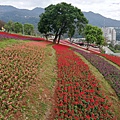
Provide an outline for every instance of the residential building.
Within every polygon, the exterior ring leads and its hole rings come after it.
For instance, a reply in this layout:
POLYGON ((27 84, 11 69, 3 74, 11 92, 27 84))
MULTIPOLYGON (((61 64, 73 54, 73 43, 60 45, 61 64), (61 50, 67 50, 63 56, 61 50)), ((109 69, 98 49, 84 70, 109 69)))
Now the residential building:
POLYGON ((101 28, 103 32, 103 36, 105 37, 107 43, 113 43, 113 45, 116 41, 116 31, 114 27, 104 27, 102 28, 101 28))
POLYGON ((115 27, 116 35, 116 40, 119 41, 120 41, 120 27, 115 27))

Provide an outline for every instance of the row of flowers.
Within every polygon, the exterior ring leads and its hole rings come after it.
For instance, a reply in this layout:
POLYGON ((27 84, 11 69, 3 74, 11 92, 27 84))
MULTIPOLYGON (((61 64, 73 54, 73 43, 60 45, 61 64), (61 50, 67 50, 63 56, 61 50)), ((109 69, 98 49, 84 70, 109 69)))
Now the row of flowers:
POLYGON ((53 47, 56 51, 58 66, 58 83, 55 92, 55 105, 53 113, 54 113, 52 119, 59 120, 100 120, 104 119, 105 120, 116 120, 113 113, 111 109, 111 105, 112 104, 108 103, 108 99, 103 93, 100 88, 100 85, 98 84, 98 80, 96 80, 95 76, 93 76, 89 69, 89 67, 83 62, 81 58, 76 55, 75 54, 72 50, 69 49, 69 47, 60 45, 54 45, 53 47))
POLYGON ((37 77, 38 70, 42 63, 44 59, 44 49, 40 47, 33 44, 31 45, 30 41, 29 43, 23 44, 21 46, 19 45, 15 45, 11 47, 3 48, 5 49, 0 49, 0 118, 1 120, 10 119, 16 112, 21 111, 23 110, 24 106, 25 105, 21 102, 25 95, 27 88, 37 77))
POLYGON ((17 34, 15 34, 11 33, 13 34, 5 32, 0 32, 0 39, 4 39, 5 38, 10 39, 11 38, 15 39, 28 40, 32 40, 37 41, 46 40, 43 38, 33 37, 29 36, 25 36, 17 34))
POLYGON ((102 56, 113 62, 119 66, 120 66, 120 57, 119 56, 115 56, 106 54, 99 54, 102 56))
POLYGON ((81 54, 99 70, 105 78, 110 84, 113 88, 120 99, 120 70, 118 69, 114 66, 108 62, 103 58, 96 54, 90 53, 80 50, 74 49, 75 51, 81 54))
MULTIPOLYGON (((104 54, 99 51, 100 50, 94 50, 90 49, 86 50, 88 49, 82 47, 75 44, 72 44, 72 46, 83 49, 84 50, 92 53, 97 54, 104 57, 113 62, 119 66, 120 66, 120 57, 119 56, 115 56, 107 54, 104 54)), ((68 41, 65 42, 70 43, 68 41)))

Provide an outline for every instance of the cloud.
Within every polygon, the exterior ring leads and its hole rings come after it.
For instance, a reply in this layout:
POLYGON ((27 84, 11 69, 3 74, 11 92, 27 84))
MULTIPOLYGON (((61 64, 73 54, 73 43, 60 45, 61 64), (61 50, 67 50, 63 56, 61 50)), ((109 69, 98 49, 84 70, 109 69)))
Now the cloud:
POLYGON ((7 1, 3 0, 5 1, 2 0, 1 3, 2 4, 10 5, 8 4, 21 8, 32 8, 38 6, 42 7, 46 7, 51 4, 55 4, 63 2, 72 3, 74 5, 78 5, 76 6, 83 5, 89 5, 98 4, 102 2, 102 3, 106 0, 33 0, 35 1, 31 0, 15 0, 17 1, 13 0, 5 0, 7 1))
POLYGON ((120 3, 111 3, 114 5, 120 5, 120 3))
POLYGON ((81 1, 77 0, 80 5, 81 3, 85 5, 91 5, 95 4, 104 3, 106 1, 104 0, 83 0, 81 1))
POLYGON ((35 1, 31 0, 15 0, 17 1, 13 0, 9 0, 1 2, 2 5, 11 5, 15 7, 20 8, 32 9, 32 8, 45 6, 46 2, 42 1, 42 2, 39 0, 33 0, 35 1))

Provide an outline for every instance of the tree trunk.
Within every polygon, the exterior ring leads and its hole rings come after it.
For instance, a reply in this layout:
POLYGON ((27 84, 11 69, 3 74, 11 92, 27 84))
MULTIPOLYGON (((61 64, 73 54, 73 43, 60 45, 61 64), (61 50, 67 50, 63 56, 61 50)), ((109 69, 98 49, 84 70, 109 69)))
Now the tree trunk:
POLYGON ((87 42, 87 50, 89 50, 89 42, 87 42))
POLYGON ((54 37, 53 42, 55 45, 56 43, 56 39, 54 37))
POLYGON ((66 22, 61 26, 63 26, 60 30, 59 35, 58 33, 59 37, 58 40, 58 44, 59 44, 62 33, 62 32, 64 29, 67 22, 66 22))
POLYGON ((58 37, 57 32, 54 39, 53 38, 53 43, 56 44, 57 38, 58 37))
POLYGON ((61 36, 62 35, 59 35, 58 40, 58 44, 59 44, 61 36))
POLYGON ((70 37, 70 43, 72 43, 72 37, 70 37))
POLYGON ((47 34, 45 37, 47 41, 48 39, 47 34))
POLYGON ((100 52, 101 52, 102 48, 103 47, 99 45, 98 47, 100 52))

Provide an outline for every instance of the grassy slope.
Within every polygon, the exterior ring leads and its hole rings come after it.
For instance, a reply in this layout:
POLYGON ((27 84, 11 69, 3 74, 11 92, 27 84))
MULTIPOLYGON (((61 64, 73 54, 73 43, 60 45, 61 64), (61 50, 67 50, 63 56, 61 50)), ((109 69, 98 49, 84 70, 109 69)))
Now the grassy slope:
MULTIPOLYGON (((39 81, 35 81, 33 85, 29 88, 30 95, 26 96, 28 106, 23 113, 22 117, 18 118, 21 120, 25 120, 26 119, 31 120, 35 120, 37 119, 42 120, 46 119, 46 118, 49 113, 49 111, 52 105, 52 99, 55 83, 56 77, 57 79, 56 68, 56 61, 55 52, 50 45, 48 45, 45 50, 45 60, 41 68, 40 69, 40 74, 38 75, 39 81), (33 113, 37 113, 36 115, 33 113)), ((120 107, 119 109, 120 102, 116 95, 114 91, 110 86, 105 80, 104 78, 97 69, 93 66, 82 56, 76 53, 78 55, 83 59, 85 63, 89 65, 90 69, 94 75, 98 78, 99 82, 100 83, 102 87, 101 89, 103 89, 107 97, 108 96, 110 98, 110 102, 114 103, 112 105, 116 115, 118 116, 118 120, 120 119, 119 112, 120 114, 120 107)), ((22 41, 17 42, 19 41, 17 40, 12 39, 10 40, 0 41, 0 48, 7 47, 5 46, 11 45, 22 42, 22 41)))
POLYGON ((12 45, 22 43, 27 41, 20 40, 10 39, 3 39, 1 40, 0 41, 0 48, 3 48, 7 46, 11 46, 12 45))
POLYGON ((116 50, 112 47, 109 47, 109 49, 115 53, 120 53, 120 50, 116 50))

